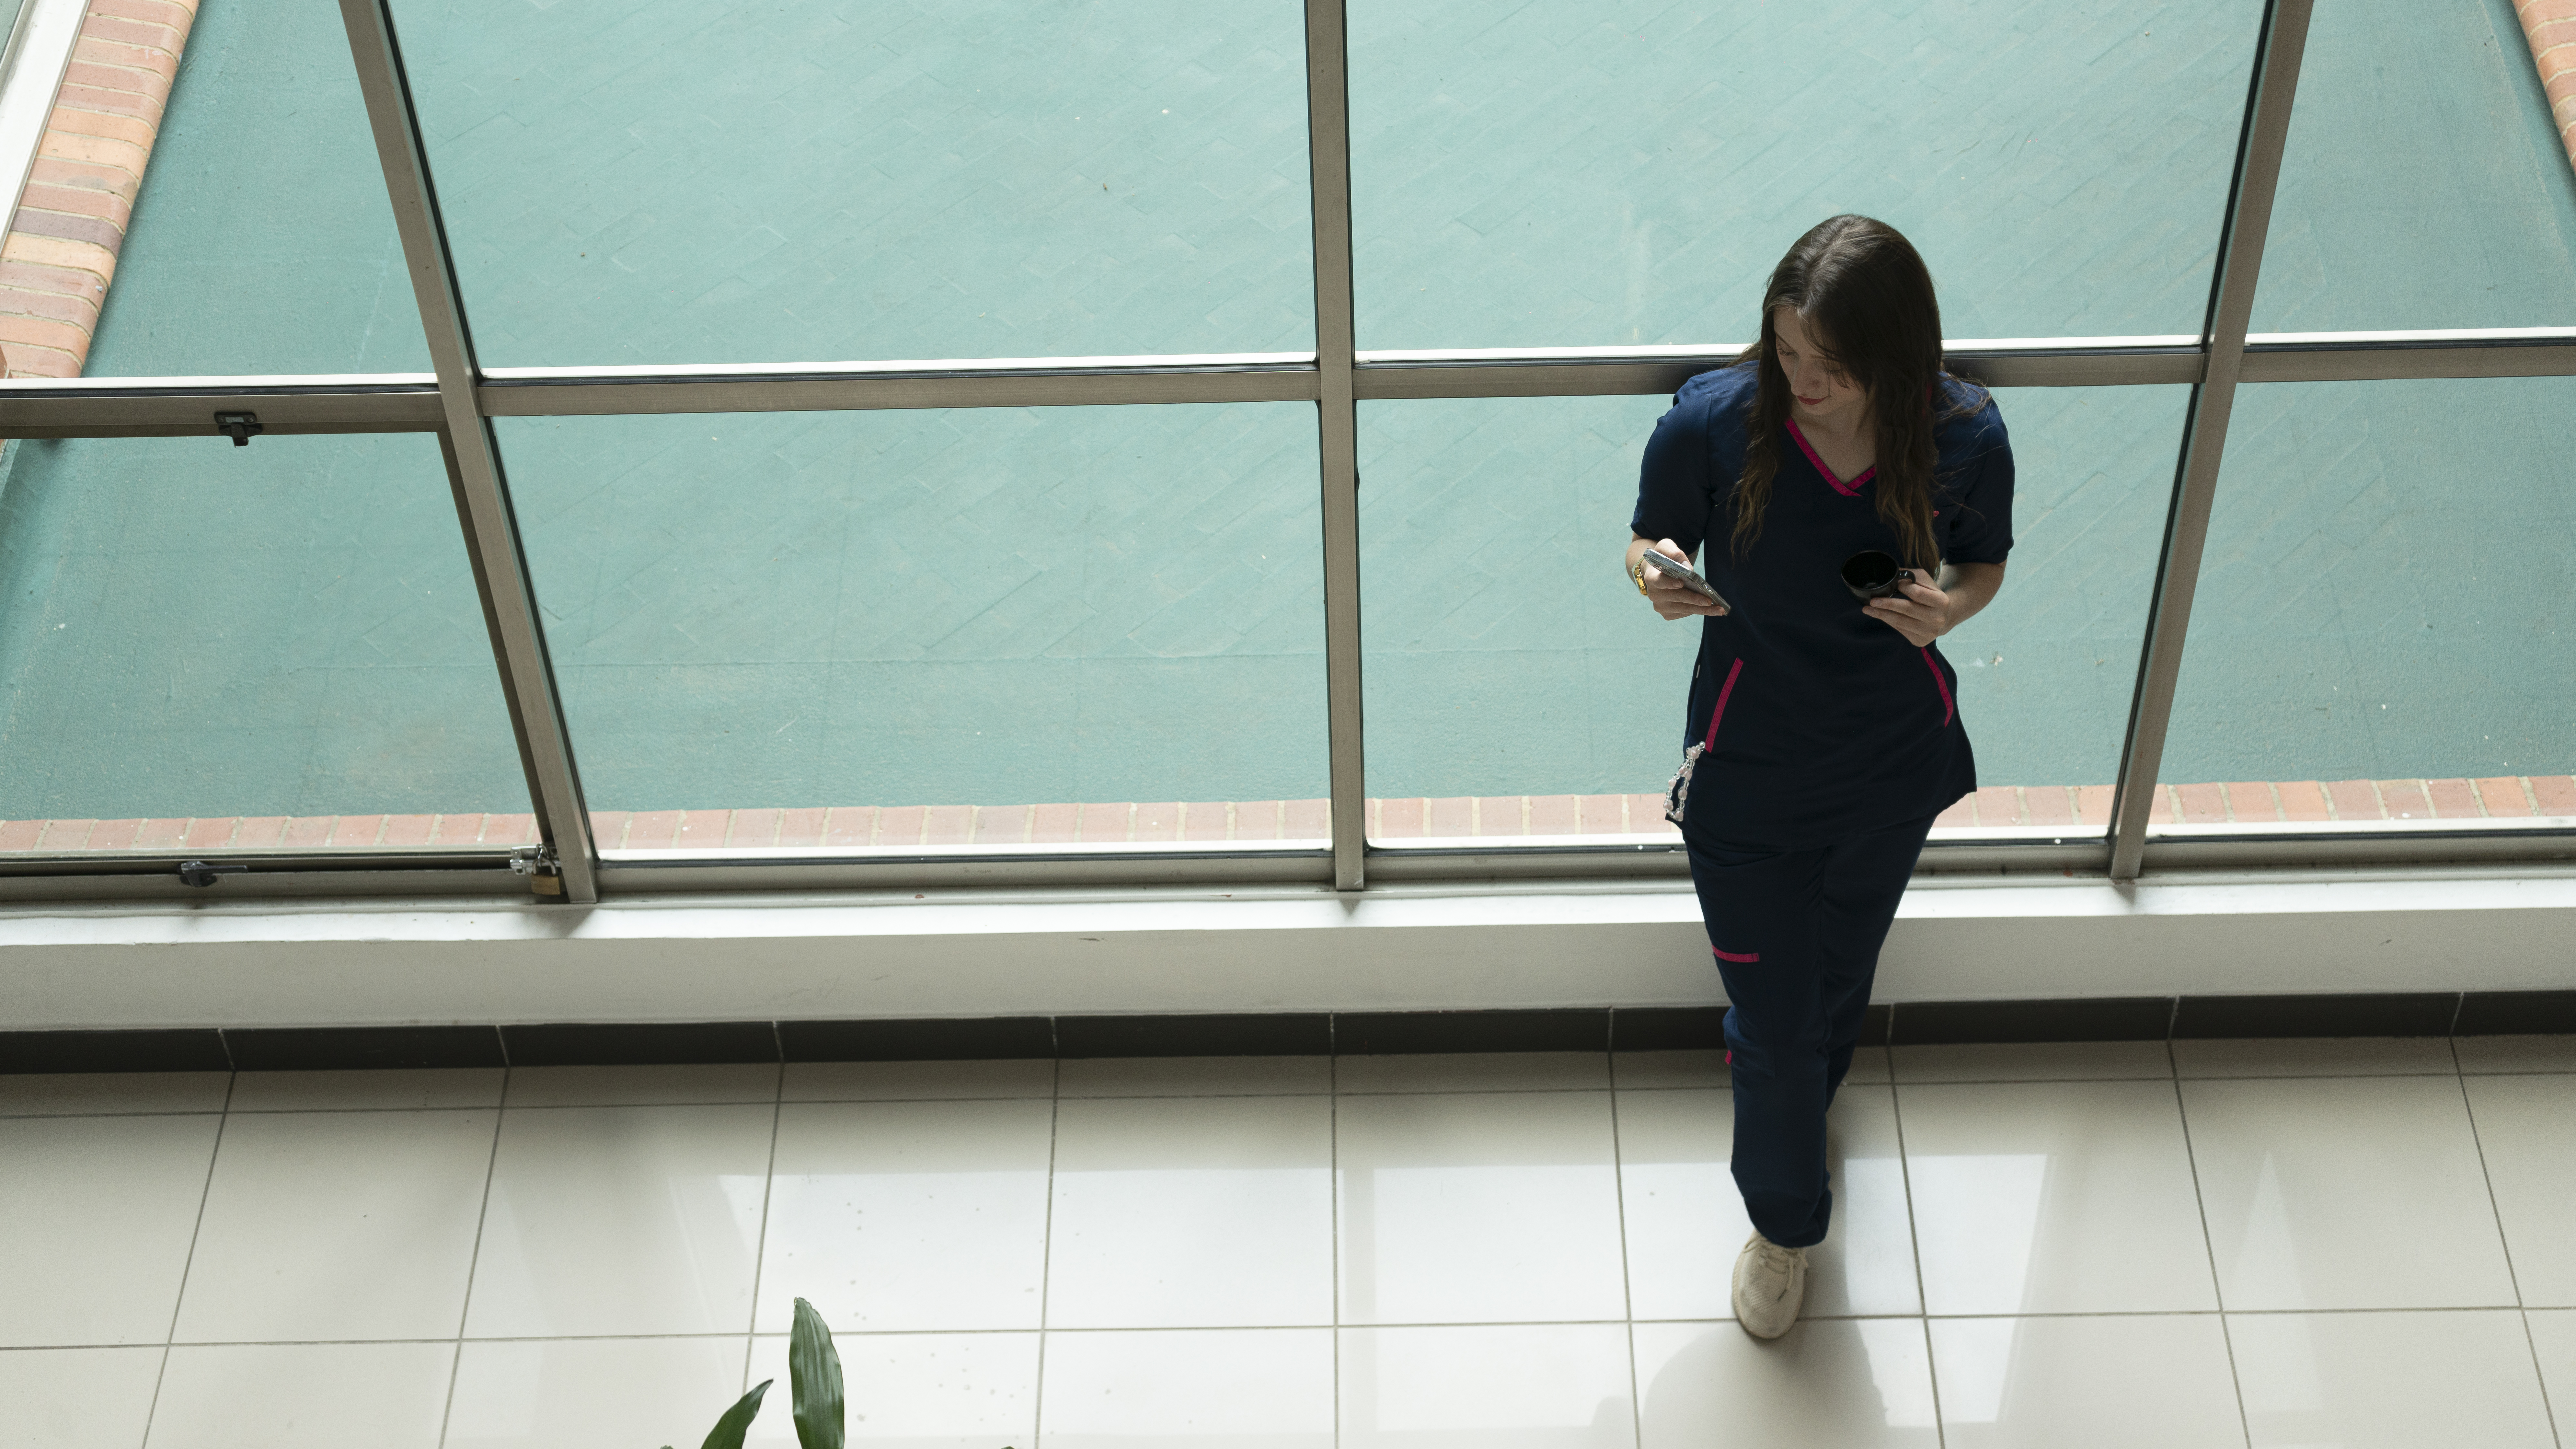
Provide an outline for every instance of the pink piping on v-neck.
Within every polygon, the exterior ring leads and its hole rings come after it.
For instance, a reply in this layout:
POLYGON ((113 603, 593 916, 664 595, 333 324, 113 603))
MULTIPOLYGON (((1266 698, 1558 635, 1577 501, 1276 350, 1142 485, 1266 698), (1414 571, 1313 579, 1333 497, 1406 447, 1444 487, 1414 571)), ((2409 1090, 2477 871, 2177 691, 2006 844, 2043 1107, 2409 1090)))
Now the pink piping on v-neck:
POLYGON ((1857 496, 1861 486, 1869 482, 1876 475, 1874 466, 1847 483, 1839 478, 1826 465, 1804 436, 1793 418, 1784 418, 1788 431, 1808 460, 1831 487, 1844 496, 1857 496))

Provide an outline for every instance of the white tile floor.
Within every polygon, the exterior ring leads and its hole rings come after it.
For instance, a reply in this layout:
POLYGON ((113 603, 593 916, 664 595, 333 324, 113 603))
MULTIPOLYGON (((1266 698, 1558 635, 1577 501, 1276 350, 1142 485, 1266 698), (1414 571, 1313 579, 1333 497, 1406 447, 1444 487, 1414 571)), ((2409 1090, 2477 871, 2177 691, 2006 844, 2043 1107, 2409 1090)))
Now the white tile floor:
MULTIPOLYGON (((1726 1272, 1746 1229, 1726 1168, 1730 1105, 1714 1055, 1175 1060, 0 1079, 0 1449, 638 1448, 694 1443, 747 1382, 782 1374, 791 1299, 809 1297, 839 1333, 856 1444, 929 1449, 1324 1446, 2090 1445, 2576 1446, 2576 1038, 2459 1041, 1906 1048, 1865 1052, 1833 1116, 1839 1215, 1815 1262, 1806 1324, 1766 1346, 1726 1322, 1726 1272)), ((754 1430, 765 1449, 792 1441, 783 1386, 754 1430)))

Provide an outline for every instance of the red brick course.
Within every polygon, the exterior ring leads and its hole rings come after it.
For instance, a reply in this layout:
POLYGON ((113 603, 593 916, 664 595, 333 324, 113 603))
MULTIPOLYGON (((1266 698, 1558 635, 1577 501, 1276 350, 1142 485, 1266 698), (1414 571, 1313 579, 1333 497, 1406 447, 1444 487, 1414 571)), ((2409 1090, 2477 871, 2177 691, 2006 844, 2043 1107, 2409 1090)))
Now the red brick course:
POLYGON ((2551 109, 2553 120, 2572 165, 2576 165, 2576 0, 2519 0, 2515 8, 2524 30, 2551 109))
POLYGON ((784 847, 813 847, 822 842, 828 810, 815 808, 781 810, 779 828, 773 844, 784 847))
POLYGON ((1070 843, 1079 839, 1080 806, 1076 804, 1045 804, 1031 807, 1027 840, 1032 843, 1070 843))
POLYGON ((2420 781, 2401 781, 2379 781, 2380 793, 2386 813, 2391 817, 2399 819, 2431 819, 2433 814, 2429 801, 2420 781))
POLYGON ((28 179, 0 248, 0 376, 72 377, 81 374, 194 16, 197 0, 92 0, 28 179))
POLYGON ((1283 801, 1282 819, 1277 838, 1293 840, 1329 839, 1331 834, 1330 802, 1325 799, 1283 801))
POLYGON ((75 850, 87 848, 92 834, 98 822, 90 819, 65 819, 39 823, 43 828, 39 848, 47 850, 75 850))
POLYGON ((2281 782, 2275 786, 2274 793, 2284 819, 2295 822, 2320 821, 2332 818, 2324 789, 2318 781, 2281 782))
POLYGON ((924 808, 924 821, 920 839, 923 845, 937 847, 969 844, 972 838, 973 806, 935 806, 924 808))
POLYGON ((379 834, 378 844, 389 847, 420 848, 429 845, 438 817, 433 815, 395 815, 386 817, 383 831, 379 834))
MULTIPOLYGON (((640 850, 720 848, 905 849, 1107 843, 1318 841, 1329 835, 1329 802, 1309 801, 1185 802, 593 812, 592 826, 601 848, 640 850)), ((457 814, 0 821, 0 852, 514 846, 537 842, 531 814, 457 814)), ((2172 825, 2178 800, 2183 824, 2576 817, 2576 776, 2463 779, 2205 783, 2158 787, 2151 820, 2172 825)), ((1366 803, 1373 841, 1585 835, 1674 837, 1659 794, 1372 799, 1366 803)), ((1939 817, 1942 828, 2108 826, 2111 786, 1983 788, 1939 817)))

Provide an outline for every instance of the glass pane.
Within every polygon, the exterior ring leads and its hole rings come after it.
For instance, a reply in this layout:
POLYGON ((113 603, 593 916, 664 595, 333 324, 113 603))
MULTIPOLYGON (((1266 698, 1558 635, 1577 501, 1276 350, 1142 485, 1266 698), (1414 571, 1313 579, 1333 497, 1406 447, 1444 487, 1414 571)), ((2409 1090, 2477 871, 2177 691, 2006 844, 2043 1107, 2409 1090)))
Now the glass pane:
MULTIPOLYGON (((341 18, 331 0, 267 0, 253 5, 206 5, 195 20, 114 271, 85 372, 89 376, 421 372, 431 368, 341 18)), ((125 173, 108 165, 40 161, 62 186, 116 187, 125 173)))
POLYGON ((2161 776, 2171 783, 2161 809, 2191 823, 2576 815, 2576 668, 2576 595, 2576 471, 2567 452, 2567 419, 2576 416, 2576 378, 2255 385, 2239 388, 2161 776))
POLYGON ((1840 210, 1873 214, 1908 234, 1941 282, 1945 329, 1953 338, 2197 333, 2201 325, 2261 10, 2258 0, 2205 0, 2170 6, 2020 6, 2006 20, 1975 0, 1692 6, 1657 0, 1541 0, 1508 8, 1412 0, 1359 0, 1350 7, 1357 320, 1362 346, 1379 349, 1744 341, 1770 269, 1804 229, 1840 210))
POLYGON ((2251 322, 2254 332, 2538 326, 2576 324, 2576 174, 2558 137, 2532 54, 2508 0, 2324 0, 2314 10, 2251 322))
POLYGON ((837 848, 1318 838, 1328 835, 1317 442, 1312 406, 1289 404, 505 420, 498 424, 574 743, 604 847, 828 845, 837 848))
POLYGON ((1309 350, 1313 345, 1301 7, 1292 0, 1224 7, 1174 0, 1039 6, 983 0, 932 7, 740 0, 640 11, 609 25, 598 7, 495 0, 397 0, 393 7, 482 361, 514 367, 1309 350))
MULTIPOLYGON (((1628 834, 1667 836, 1660 791, 1681 758, 1684 709, 1700 626, 1660 621, 1619 571, 1644 443, 1669 400, 1624 397, 1366 403, 1361 408, 1363 617, 1372 839, 1628 834)), ((1944 828, 1971 833, 2062 833, 2080 819, 2096 834, 2106 822, 2170 490, 2186 388, 1999 389, 2016 460, 2015 547, 2006 585, 1991 607, 1942 643, 1955 669, 1984 789, 1942 819, 1944 828)))
POLYGON ((525 784, 439 451, 427 434, 350 437, 269 435, 242 449, 218 439, 14 441, 0 470, 0 760, 0 850, 287 849, 529 843, 534 837, 525 784))

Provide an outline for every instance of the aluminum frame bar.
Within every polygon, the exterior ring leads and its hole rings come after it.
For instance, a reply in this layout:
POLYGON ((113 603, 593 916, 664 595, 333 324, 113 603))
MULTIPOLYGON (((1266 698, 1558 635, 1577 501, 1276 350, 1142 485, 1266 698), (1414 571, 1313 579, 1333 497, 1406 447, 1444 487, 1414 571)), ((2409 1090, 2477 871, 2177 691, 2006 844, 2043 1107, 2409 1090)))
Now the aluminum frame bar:
POLYGON ((1309 354, 1242 359, 1130 358, 1035 360, 988 364, 937 362, 780 368, 567 370, 495 369, 486 371, 477 399, 484 415, 522 417, 627 414, 1071 406, 1189 403, 1313 402, 1319 398, 1318 368, 1309 354))
POLYGON ((1343 0, 1305 0, 1312 236, 1313 240, 1327 688, 1328 766, 1334 885, 1338 891, 1357 891, 1365 886, 1365 791, 1356 446, 1356 403, 1346 20, 1343 0))
POLYGON ((2311 16, 2312 0, 2267 0, 2206 322, 2207 369, 2192 397, 2115 791, 2110 836, 2109 872, 2114 880, 2135 880, 2144 862, 2145 844, 2237 384, 2243 375, 2250 318, 2311 16))
POLYGON ((375 383, 335 380, 206 378, 137 380, 166 386, 94 385, 86 388, 0 389, 0 435, 12 438, 220 437, 214 415, 223 412, 252 412, 266 435, 314 435, 436 431, 444 418, 434 381, 375 383))
MULTIPOLYGON (((1732 363, 1742 347, 1720 345, 1664 349, 1518 349, 1490 352, 1381 352, 1361 354, 1357 395, 1370 400, 1386 399, 1670 394, 1692 375, 1732 363)), ((1989 342, 1965 340, 1948 344, 1944 362, 1953 370, 1991 386, 2095 386, 2195 383, 2203 376, 2203 353, 2197 337, 2062 339, 1989 342)))
MULTIPOLYGON (((484 369, 475 393, 483 417, 521 417, 879 409, 1320 401, 1323 374, 1311 353, 1231 357, 1160 357, 566 369, 484 369)), ((435 374, 14 379, 0 382, 0 437, 215 436, 215 411, 255 411, 269 434, 435 431, 448 418, 435 374)), ((1690 375, 1729 362, 1739 348, 1718 344, 1663 348, 1550 348, 1357 353, 1352 382, 1359 400, 1668 394, 1690 375)), ((2240 383, 2576 376, 2576 327, 2250 335, 2243 351, 2240 383)), ((2203 351, 2195 338, 1953 339, 1946 354, 1950 367, 1995 387, 2189 385, 2204 380, 2203 351)))
POLYGON ((495 442, 477 400, 478 372, 417 122, 384 0, 341 0, 340 7, 435 372, 443 450, 529 789, 540 837, 554 855, 564 900, 583 905, 597 900, 597 853, 530 587, 527 568, 495 442))
MULTIPOLYGON (((615 894, 670 897, 967 888, 1001 891, 1118 885, 1149 893, 1171 888, 1288 885, 1328 888, 1333 864, 1329 850, 1233 853, 1223 851, 975 858, 940 856, 858 860, 834 856, 724 861, 689 852, 646 858, 616 852, 601 867, 603 886, 615 894)), ((432 851, 351 853, 348 857, 203 851, 33 857, 0 862, 0 905, 122 901, 218 904, 228 901, 480 896, 502 902, 527 899, 506 852, 453 853, 432 851), (184 887, 174 873, 183 857, 251 864, 248 873, 221 875, 210 888, 184 887)), ((2291 829, 2221 835, 2163 826, 2147 837, 2144 865, 2154 873, 2193 869, 2278 870, 2565 864, 2576 859, 2576 831, 2497 822, 2428 822, 2425 829, 2320 834, 2291 829)), ((1519 847, 1498 844, 1492 849, 1377 848, 1370 856, 1371 887, 1555 880, 1651 889, 1688 879, 1685 854, 1671 846, 1519 847)), ((1941 876, 2101 875, 2103 840, 2093 838, 1934 840, 1926 849, 1917 874, 1941 876)))
POLYGON ((2248 339, 2240 382, 2358 381, 2530 377, 2576 375, 2576 329, 2532 328, 2401 333, 2255 334, 2248 339))

